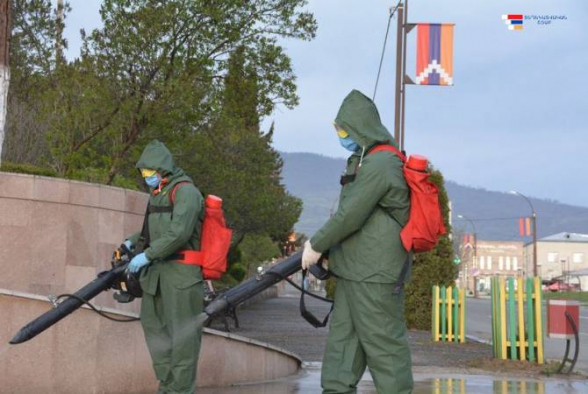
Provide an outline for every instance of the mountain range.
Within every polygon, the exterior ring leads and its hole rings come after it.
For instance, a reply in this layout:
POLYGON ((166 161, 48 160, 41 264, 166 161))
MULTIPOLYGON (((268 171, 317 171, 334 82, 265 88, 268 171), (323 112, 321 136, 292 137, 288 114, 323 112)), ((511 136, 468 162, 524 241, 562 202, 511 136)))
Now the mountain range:
MULTIPOLYGON (((532 238, 519 236, 519 217, 531 216, 531 208, 523 197, 504 192, 493 191, 461 185, 446 179, 445 186, 452 205, 452 222, 455 233, 473 232, 472 221, 479 239, 494 240, 521 240, 528 243, 532 238), (458 214, 468 218, 471 222, 458 218, 458 214)), ((310 236, 315 233, 336 209, 340 190, 339 179, 345 168, 346 163, 345 159, 333 158, 311 153, 291 153, 281 152, 284 163, 282 172, 283 182, 290 193, 302 199, 304 206, 299 222, 295 225, 296 231, 310 236)), ((562 232, 588 233, 588 208, 564 204, 557 201, 528 197, 537 215, 537 233, 539 238, 562 232)))

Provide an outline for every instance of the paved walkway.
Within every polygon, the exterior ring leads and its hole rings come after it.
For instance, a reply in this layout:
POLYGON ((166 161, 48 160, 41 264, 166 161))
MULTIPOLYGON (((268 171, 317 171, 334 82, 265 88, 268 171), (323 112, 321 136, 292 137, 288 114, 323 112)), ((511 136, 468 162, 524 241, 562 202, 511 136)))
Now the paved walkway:
MULTIPOLYGON (((304 361, 313 362, 322 361, 328 332, 328 328, 315 329, 300 316, 299 307, 299 292, 287 283, 286 294, 280 297, 271 299, 251 305, 238 312, 240 328, 231 327, 232 333, 272 344, 298 354, 304 361)), ((431 343, 429 332, 419 331, 409 331, 408 335, 413 359, 413 366, 464 366, 479 359, 491 357, 491 347, 486 345, 473 342, 463 344, 443 343, 431 343)), ((331 305, 310 297, 306 297, 307 308, 322 320, 331 305)), ((216 323, 211 327, 221 329, 222 325, 216 323)))
MULTIPOLYGON (((487 345, 471 342, 464 344, 432 343, 428 332, 416 331, 409 331, 409 341, 413 358, 415 385, 414 394, 573 394, 588 393, 588 380, 579 378, 573 379, 557 379, 538 374, 539 369, 529 365, 529 370, 521 370, 511 371, 513 365, 506 362, 495 365, 491 359, 491 348, 487 345), (484 363, 493 363, 490 367, 494 372, 489 376, 487 371, 474 368, 484 367, 484 363)), ((328 331, 327 328, 316 329, 311 326, 299 315, 299 293, 287 284, 286 295, 251 305, 246 309, 239 311, 240 329, 232 329, 235 334, 270 343, 300 355, 305 362, 299 375, 271 382, 220 388, 199 389, 198 394, 320 394, 320 368, 328 331)), ((358 394, 377 394, 371 377, 368 370, 358 386, 358 394)), ((307 307, 320 317, 324 316, 329 310, 329 305, 311 298, 307 298, 307 307)), ((214 324, 214 328, 221 328, 220 324, 214 324)))

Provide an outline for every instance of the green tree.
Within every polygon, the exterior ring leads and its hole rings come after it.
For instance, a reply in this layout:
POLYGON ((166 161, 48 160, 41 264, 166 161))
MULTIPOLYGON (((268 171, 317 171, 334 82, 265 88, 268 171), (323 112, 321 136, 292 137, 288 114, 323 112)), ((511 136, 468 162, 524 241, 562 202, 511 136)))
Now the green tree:
POLYGON ((242 253, 241 262, 247 269, 248 276, 256 273, 256 269, 259 264, 277 257, 280 256, 280 250, 276 243, 267 235, 247 235, 239 246, 242 253))
MULTIPOLYGON (((48 159, 49 153, 45 138, 49 128, 40 118, 41 105, 40 98, 43 92, 57 87, 56 82, 52 78, 57 67, 55 46, 65 48, 67 44, 58 34, 60 25, 52 9, 51 0, 12 0, 12 16, 13 26, 10 49, 11 84, 9 90, 6 138, 2 152, 2 158, 12 162, 42 165, 48 159)), ((67 3, 64 8, 64 17, 70 9, 67 3)))
POLYGON ((171 0, 164 2, 153 0, 104 0, 101 10, 103 27, 85 35, 80 61, 73 65, 60 77, 64 80, 90 79, 70 86, 70 91, 49 93, 45 101, 63 109, 61 114, 46 110, 51 116, 51 144, 58 171, 65 175, 86 167, 88 162, 96 163, 105 173, 105 183, 112 183, 118 174, 130 168, 145 142, 155 137, 168 141, 182 141, 197 134, 210 125, 222 103, 223 77, 228 67, 229 54, 241 47, 249 53, 256 53, 251 58, 251 66, 258 71, 259 116, 270 114, 278 102, 292 108, 297 102, 294 78, 288 57, 277 43, 279 37, 310 39, 315 36, 316 24, 311 14, 300 10, 306 4, 305 0, 266 0, 253 2, 246 0, 171 0), (101 87, 88 96, 87 86, 101 87))
POLYGON ((290 195, 281 183, 281 171, 283 163, 279 153, 271 146, 273 130, 263 134, 260 130, 259 122, 260 106, 259 77, 252 61, 247 57, 245 49, 241 46, 229 58, 229 68, 224 81, 222 105, 209 129, 204 133, 197 133, 190 139, 191 147, 182 142, 176 150, 184 152, 181 159, 200 187, 206 192, 221 196, 225 201, 224 205, 229 224, 235 231, 235 245, 238 245, 246 234, 266 234, 276 241, 286 239, 300 215, 302 204, 300 200, 290 195))
POLYGON ((441 238, 434 250, 424 253, 415 254, 410 281, 406 288, 406 317, 408 327, 418 329, 427 330, 431 328, 432 285, 453 285, 456 273, 456 266, 452 262, 453 257, 452 244, 450 237, 451 229, 449 222, 449 200, 445 189, 443 175, 437 170, 433 170, 430 179, 439 188, 439 201, 441 205, 444 222, 448 233, 441 238))

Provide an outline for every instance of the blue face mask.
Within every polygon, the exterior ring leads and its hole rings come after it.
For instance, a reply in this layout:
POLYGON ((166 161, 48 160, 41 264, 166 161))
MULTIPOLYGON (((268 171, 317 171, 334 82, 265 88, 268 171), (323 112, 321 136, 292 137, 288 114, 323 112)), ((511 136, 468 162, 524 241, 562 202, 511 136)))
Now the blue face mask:
POLYGON ((149 177, 147 177, 144 179, 146 183, 150 188, 155 189, 160 184, 161 180, 160 174, 156 173, 155 174, 149 177))
POLYGON ((341 146, 350 151, 353 152, 357 151, 360 148, 358 144, 349 137, 343 138, 339 137, 340 142, 341 146))

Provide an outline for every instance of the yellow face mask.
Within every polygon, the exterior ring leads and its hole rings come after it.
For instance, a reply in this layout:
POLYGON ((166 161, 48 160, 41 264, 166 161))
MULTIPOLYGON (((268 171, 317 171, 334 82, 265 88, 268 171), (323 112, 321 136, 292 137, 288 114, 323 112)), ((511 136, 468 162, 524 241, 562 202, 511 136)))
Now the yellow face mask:
POLYGON ((152 176, 156 173, 156 170, 148 169, 141 169, 141 174, 143 178, 146 178, 152 176))
POLYGON ((336 128, 337 134, 340 138, 346 138, 350 135, 347 132, 336 124, 334 124, 335 128, 336 128))

